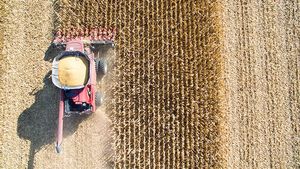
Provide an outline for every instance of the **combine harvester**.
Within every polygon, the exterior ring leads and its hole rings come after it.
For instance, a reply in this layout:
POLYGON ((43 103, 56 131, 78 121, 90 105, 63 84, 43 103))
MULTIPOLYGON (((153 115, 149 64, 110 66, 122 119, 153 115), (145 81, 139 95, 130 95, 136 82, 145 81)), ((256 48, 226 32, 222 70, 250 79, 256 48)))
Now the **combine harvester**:
POLYGON ((63 136, 63 122, 65 117, 69 117, 73 114, 81 115, 82 114, 89 114, 95 112, 97 107, 101 105, 103 98, 101 94, 96 88, 97 80, 99 80, 107 73, 107 64, 104 57, 96 57, 96 53, 103 47, 109 45, 110 47, 114 47, 114 40, 116 31, 113 29, 108 29, 110 30, 100 28, 92 29, 82 29, 70 28, 72 29, 59 30, 55 35, 52 45, 58 48, 63 48, 64 51, 54 58, 52 66, 52 81, 54 85, 61 89, 60 92, 59 113, 58 118, 58 125, 55 145, 57 153, 61 153, 61 147, 63 136))

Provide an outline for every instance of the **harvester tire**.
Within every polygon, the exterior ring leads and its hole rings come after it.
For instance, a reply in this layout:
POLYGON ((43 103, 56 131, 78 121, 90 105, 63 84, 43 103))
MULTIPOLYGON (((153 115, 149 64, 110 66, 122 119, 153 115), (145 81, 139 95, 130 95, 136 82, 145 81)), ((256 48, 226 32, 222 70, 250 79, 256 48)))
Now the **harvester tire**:
POLYGON ((107 72, 107 65, 106 61, 102 58, 97 58, 95 62, 96 62, 96 69, 97 77, 102 78, 107 72))
POLYGON ((101 107, 101 105, 103 102, 103 96, 100 92, 96 92, 95 97, 95 101, 96 107, 97 109, 100 105, 101 107))

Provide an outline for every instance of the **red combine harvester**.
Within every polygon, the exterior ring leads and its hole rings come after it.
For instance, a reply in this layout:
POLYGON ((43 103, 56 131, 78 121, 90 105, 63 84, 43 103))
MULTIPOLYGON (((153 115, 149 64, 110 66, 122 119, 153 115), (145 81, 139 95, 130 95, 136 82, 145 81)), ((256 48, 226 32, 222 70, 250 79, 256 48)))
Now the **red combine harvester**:
POLYGON ((96 111, 97 106, 100 106, 102 99, 100 92, 96 89, 97 78, 101 77, 107 73, 107 66, 105 60, 102 58, 95 58, 95 49, 99 49, 99 46, 109 45, 114 47, 114 39, 116 31, 113 29, 108 30, 100 28, 88 30, 78 29, 61 30, 57 32, 53 41, 52 44, 57 47, 64 48, 64 51, 54 58, 52 66, 52 81, 54 85, 60 88, 60 99, 59 106, 58 125, 56 139, 56 144, 55 144, 57 153, 61 153, 61 147, 63 136, 63 122, 65 117, 68 117, 73 114, 89 114, 96 111), (76 67, 77 62, 80 66, 76 67), (69 83, 68 80, 73 81, 69 83), (81 83, 82 80, 85 83, 81 83), (74 61, 75 65, 72 61, 74 61))

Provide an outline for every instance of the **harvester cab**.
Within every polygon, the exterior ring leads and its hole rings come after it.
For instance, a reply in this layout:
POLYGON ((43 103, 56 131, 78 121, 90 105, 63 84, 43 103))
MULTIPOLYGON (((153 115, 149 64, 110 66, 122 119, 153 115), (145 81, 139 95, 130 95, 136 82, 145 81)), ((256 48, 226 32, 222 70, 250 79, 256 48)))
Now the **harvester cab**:
POLYGON ((105 58, 95 57, 95 49, 99 49, 99 46, 108 45, 114 48, 114 42, 115 30, 109 30, 98 28, 100 29, 84 30, 80 29, 62 30, 58 31, 56 34, 52 44, 57 47, 64 48, 64 51, 54 58, 52 65, 52 81, 60 90, 59 112, 58 119, 58 125, 55 144, 57 153, 60 153, 63 136, 63 119, 70 116, 73 114, 81 115, 82 114, 89 114, 95 112, 97 107, 100 106, 103 100, 102 94, 98 91, 96 85, 99 78, 104 76, 107 72, 107 65, 105 58))

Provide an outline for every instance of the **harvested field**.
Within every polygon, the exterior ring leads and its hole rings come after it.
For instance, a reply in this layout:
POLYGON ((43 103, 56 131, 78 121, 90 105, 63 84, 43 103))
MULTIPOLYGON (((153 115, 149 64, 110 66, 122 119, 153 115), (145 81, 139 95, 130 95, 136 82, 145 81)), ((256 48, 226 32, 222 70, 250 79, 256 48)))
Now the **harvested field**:
POLYGON ((109 130, 110 122, 105 113, 105 107, 103 107, 94 115, 89 117, 75 118, 69 118, 65 123, 65 138, 63 144, 63 152, 60 156, 55 153, 54 144, 58 113, 58 94, 59 90, 53 85, 49 77, 51 68, 51 60, 56 53, 52 48, 48 48, 52 38, 54 11, 52 1, 22 1, 16 0, 14 1, 5 1, 5 8, 7 15, 4 21, 4 46, 2 51, 2 55, 1 65, 5 71, 1 77, 1 116, 0 120, 1 130, 0 168, 99 168, 112 168, 113 153, 111 130, 109 130))
POLYGON ((300 34, 299 30, 300 22, 300 10, 299 1, 270 1, 264 2, 250 1, 244 2, 227 0, 225 4, 224 18, 225 42, 226 84, 228 96, 229 151, 228 168, 300 168, 300 97, 299 93, 300 89, 300 78, 299 74, 300 66, 300 34))
POLYGON ((300 168, 300 162, 300 117, 299 72, 300 68, 299 1, 276 2, 239 1, 229 0, 224 1, 212 0, 199 1, 171 0, 148 1, 144 0, 67 0, 53 1, 49 0, 11 1, 0 1, 1 16, 0 21, 0 91, 1 108, 0 121, 0 168, 300 168), (116 52, 110 51, 110 73, 99 86, 107 95, 105 103, 92 117, 71 118, 66 121, 62 155, 56 155, 54 148, 54 144, 58 104, 58 91, 49 78, 52 58, 59 52, 49 48, 53 30, 71 27, 90 27, 99 26, 117 29, 116 52))

